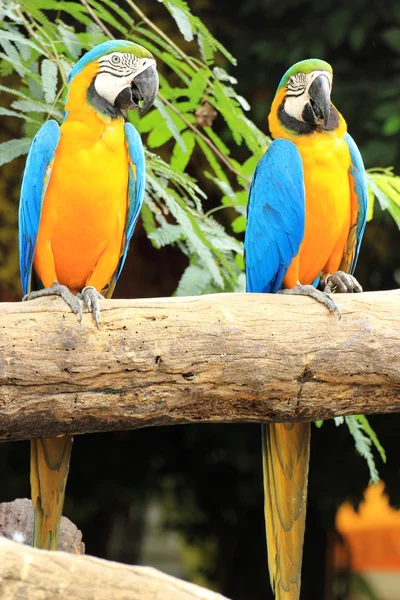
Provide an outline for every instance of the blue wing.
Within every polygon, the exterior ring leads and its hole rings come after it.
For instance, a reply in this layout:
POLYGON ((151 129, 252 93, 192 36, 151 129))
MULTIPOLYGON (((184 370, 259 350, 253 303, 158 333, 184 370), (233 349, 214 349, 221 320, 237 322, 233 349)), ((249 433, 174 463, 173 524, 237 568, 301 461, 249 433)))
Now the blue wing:
POLYGON ((131 123, 126 123, 124 127, 125 131, 125 138, 127 145, 129 161, 128 200, 128 212, 125 233, 125 244, 122 256, 119 262, 113 283, 115 285, 120 275, 128 253, 129 245, 140 213, 144 198, 145 184, 145 161, 143 145, 139 134, 135 128, 131 123))
POLYGON ((43 125, 34 138, 29 151, 22 181, 19 211, 19 241, 20 271, 23 293, 27 294, 30 290, 33 261, 43 201, 50 177, 55 153, 60 137, 60 128, 56 121, 50 120, 43 125))
POLYGON ((352 191, 352 210, 356 210, 357 214, 355 227, 350 232, 346 252, 350 257, 351 261, 350 266, 350 273, 354 273, 359 253, 360 247, 366 224, 368 204, 368 190, 363 160, 356 144, 350 135, 347 132, 344 138, 350 150, 351 161, 350 174, 353 181, 354 187, 352 191))
POLYGON ((294 143, 284 139, 278 139, 272 143, 258 164, 250 188, 247 223, 245 238, 246 280, 246 288, 248 292, 277 292, 281 287, 284 276, 293 259, 297 255, 304 236, 305 220, 305 196, 303 170, 301 157, 294 143))

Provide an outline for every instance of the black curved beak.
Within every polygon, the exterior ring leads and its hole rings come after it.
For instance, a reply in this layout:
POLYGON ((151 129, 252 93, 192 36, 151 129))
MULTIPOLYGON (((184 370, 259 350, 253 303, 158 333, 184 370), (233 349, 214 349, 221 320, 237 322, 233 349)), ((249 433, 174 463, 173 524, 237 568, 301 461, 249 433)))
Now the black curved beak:
POLYGON ((152 106, 156 98, 159 86, 159 81, 156 66, 152 65, 135 77, 132 84, 132 92, 134 99, 136 91, 139 97, 138 100, 143 100, 139 112, 140 116, 143 116, 152 106))
POLYGON ((159 83, 157 71, 155 65, 150 65, 149 67, 137 75, 133 80, 131 86, 124 89, 117 96, 114 103, 116 107, 122 110, 129 110, 139 108, 139 113, 141 117, 146 113, 153 104, 158 91, 159 83))
POLYGON ((319 75, 310 86, 309 90, 309 94, 311 102, 311 106, 316 118, 316 121, 323 122, 325 127, 327 126, 330 114, 330 84, 328 78, 324 75, 319 75))

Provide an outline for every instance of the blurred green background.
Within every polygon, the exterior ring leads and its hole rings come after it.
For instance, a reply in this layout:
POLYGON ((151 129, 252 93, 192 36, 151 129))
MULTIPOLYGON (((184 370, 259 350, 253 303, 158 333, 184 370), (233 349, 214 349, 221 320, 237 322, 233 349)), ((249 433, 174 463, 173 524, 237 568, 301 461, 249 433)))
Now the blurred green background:
MULTIPOLYGON (((264 600, 271 598, 266 565, 259 427, 252 425, 193 425, 170 428, 152 428, 130 432, 78 436, 75 440, 64 513, 82 529, 88 553, 125 562, 151 564, 213 588, 235 600, 264 600)), ((266 134, 269 106, 281 76, 293 62, 314 56, 327 60, 334 68, 333 101, 345 117, 351 134, 358 143, 367 167, 393 165, 400 174, 400 2, 384 3, 368 0, 337 1, 323 0, 247 0, 192 0, 188 5, 240 61, 233 73, 238 80, 237 90, 251 102, 251 117, 266 134)), ((369 480, 366 464, 356 453, 348 430, 328 422, 319 430, 313 427, 309 495, 302 592, 303 600, 337 600, 348 596, 335 594, 325 581, 330 577, 329 546, 337 506, 348 497, 356 504, 369 480)), ((172 295, 187 261, 175 246, 155 250, 139 225, 132 242, 128 259, 114 297, 147 297, 172 295)), ((365 290, 386 290, 400 286, 400 232, 391 216, 376 206, 374 220, 368 224, 356 273, 365 290)), ((20 158, 0 168, 0 301, 19 301, 17 253, 17 210, 20 180, 25 160, 20 158)), ((0 447, 1 502, 29 495, 29 443, 12 443, 0 447)), ((370 420, 388 454, 387 465, 377 464, 394 504, 400 505, 398 434, 400 421, 399 415, 374 417, 370 420)), ((141 3, 153 20, 172 37, 178 36, 160 3, 151 0, 141 3)), ((20 122, 2 116, 0 131, 0 142, 13 138, 20 122)), ((201 179, 202 173, 193 164, 192 173, 201 179)), ((215 129, 223 128, 217 119, 215 129)))

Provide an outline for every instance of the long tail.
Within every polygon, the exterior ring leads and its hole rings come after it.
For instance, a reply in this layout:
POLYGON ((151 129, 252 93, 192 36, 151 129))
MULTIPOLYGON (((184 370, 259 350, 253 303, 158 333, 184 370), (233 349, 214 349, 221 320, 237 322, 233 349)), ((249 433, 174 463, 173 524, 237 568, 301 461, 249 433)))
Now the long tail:
POLYGON ((310 423, 284 423, 263 425, 263 461, 266 529, 269 569, 271 584, 276 600, 299 600, 300 592, 302 556, 305 526, 310 440, 310 423))
POLYGON ((34 547, 51 550, 56 550, 58 546, 58 540, 66 486, 73 440, 71 436, 64 435, 56 438, 31 440, 31 495, 35 513, 34 530, 34 547))

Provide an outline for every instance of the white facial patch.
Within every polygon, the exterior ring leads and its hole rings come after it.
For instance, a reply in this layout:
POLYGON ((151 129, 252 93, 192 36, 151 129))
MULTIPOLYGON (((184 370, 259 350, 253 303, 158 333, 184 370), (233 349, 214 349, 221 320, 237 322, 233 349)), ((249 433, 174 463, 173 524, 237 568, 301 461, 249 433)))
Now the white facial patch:
POLYGON ((304 122, 304 120, 302 116, 305 105, 310 101, 309 89, 311 85, 318 76, 323 75, 328 79, 330 88, 332 88, 332 74, 326 71, 314 71, 308 74, 300 73, 290 77, 286 86, 287 91, 285 97, 284 109, 287 114, 299 121, 304 122))
POLYGON ((156 66, 156 61, 149 57, 139 58, 130 53, 125 53, 115 52, 99 58, 100 68, 94 82, 94 86, 97 93, 113 105, 115 100, 121 91, 128 87, 130 87, 135 77, 152 65, 156 66))

